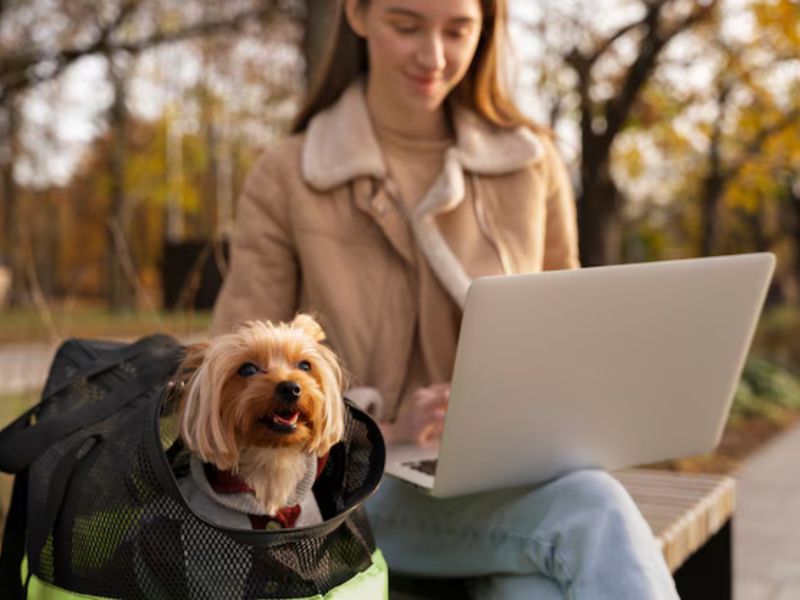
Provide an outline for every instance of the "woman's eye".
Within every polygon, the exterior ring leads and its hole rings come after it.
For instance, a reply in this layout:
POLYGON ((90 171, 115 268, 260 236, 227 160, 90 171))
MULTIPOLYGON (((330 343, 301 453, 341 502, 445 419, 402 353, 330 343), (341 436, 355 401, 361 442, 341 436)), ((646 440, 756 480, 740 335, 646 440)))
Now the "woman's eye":
POLYGON ((238 370, 238 374, 243 377, 251 377, 260 371, 255 364, 251 363, 242 364, 238 370))
POLYGON ((310 363, 307 361, 301 361, 298 365, 298 369, 308 372, 310 372, 312 368, 310 363))
POLYGON ((404 35, 409 35, 415 33, 417 30, 417 26, 410 24, 395 24, 394 27, 397 32, 404 35))

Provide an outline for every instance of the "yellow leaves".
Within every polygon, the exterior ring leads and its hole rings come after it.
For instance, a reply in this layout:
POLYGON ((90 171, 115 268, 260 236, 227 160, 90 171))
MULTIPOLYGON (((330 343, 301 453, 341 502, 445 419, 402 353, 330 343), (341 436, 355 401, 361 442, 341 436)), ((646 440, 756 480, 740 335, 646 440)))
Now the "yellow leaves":
POLYGON ((625 173, 627 177, 634 180, 639 178, 644 173, 646 166, 646 162, 638 145, 628 144, 623 149, 615 151, 615 164, 619 166, 625 173))
POLYGON ((743 170, 740 176, 729 185, 724 201, 729 208, 742 210, 748 212, 756 212, 760 207, 763 198, 771 198, 776 196, 780 191, 776 181, 769 170, 758 164, 748 164, 743 170))
POLYGON ((798 52, 800 48, 800 3, 795 0, 762 0, 752 4, 752 10, 758 29, 759 36, 762 40, 766 37, 777 47, 798 52))

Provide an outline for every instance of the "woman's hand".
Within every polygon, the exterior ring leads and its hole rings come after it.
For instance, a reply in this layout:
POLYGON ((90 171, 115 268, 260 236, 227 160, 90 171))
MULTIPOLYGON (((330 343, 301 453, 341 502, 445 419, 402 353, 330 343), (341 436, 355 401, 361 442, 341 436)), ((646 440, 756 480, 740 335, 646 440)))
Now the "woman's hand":
POLYGON ((388 443, 414 443, 421 446, 436 445, 441 438, 450 390, 450 383, 441 383, 418 389, 413 395, 409 403, 402 408, 396 421, 392 424, 384 423, 381 428, 388 443))

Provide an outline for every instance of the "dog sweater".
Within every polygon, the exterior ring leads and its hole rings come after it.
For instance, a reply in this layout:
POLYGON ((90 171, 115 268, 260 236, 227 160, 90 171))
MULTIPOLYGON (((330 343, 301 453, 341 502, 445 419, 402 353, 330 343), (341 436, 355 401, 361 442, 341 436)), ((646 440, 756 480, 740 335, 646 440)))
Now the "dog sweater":
POLYGON ((276 515, 268 515, 256 499, 251 488, 240 478, 229 472, 220 471, 210 464, 205 464, 194 454, 190 460, 190 476, 179 480, 179 487, 190 506, 201 516, 220 525, 236 528, 247 528, 248 524, 252 529, 268 529, 289 528, 321 522, 322 518, 311 488, 323 470, 327 460, 327 455, 318 459, 317 455, 309 454, 306 461, 307 466, 304 478, 299 482, 286 507, 280 509, 276 515))

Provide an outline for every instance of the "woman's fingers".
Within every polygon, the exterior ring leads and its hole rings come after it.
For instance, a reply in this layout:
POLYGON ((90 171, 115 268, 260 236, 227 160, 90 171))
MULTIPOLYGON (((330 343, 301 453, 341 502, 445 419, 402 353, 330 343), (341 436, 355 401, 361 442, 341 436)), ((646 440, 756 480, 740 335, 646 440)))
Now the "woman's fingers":
POLYGON ((417 442, 418 446, 430 446, 438 444, 441 438, 443 430, 442 422, 432 422, 423 428, 418 437, 417 442))
POLYGON ((449 398, 450 392, 450 383, 438 383, 430 386, 428 389, 436 393, 441 395, 446 398, 449 398))
POLYGON ((443 431, 446 409, 442 407, 435 407, 428 411, 421 417, 420 428, 417 437, 417 444, 423 446, 428 446, 432 444, 438 443, 443 431))
POLYGON ((443 384, 438 384, 425 388, 421 388, 415 392, 414 397, 417 408, 423 408, 435 404, 441 405, 446 404, 449 398, 449 385, 443 384))

